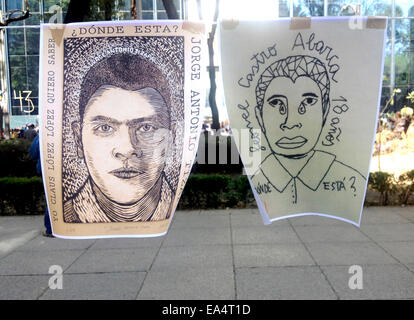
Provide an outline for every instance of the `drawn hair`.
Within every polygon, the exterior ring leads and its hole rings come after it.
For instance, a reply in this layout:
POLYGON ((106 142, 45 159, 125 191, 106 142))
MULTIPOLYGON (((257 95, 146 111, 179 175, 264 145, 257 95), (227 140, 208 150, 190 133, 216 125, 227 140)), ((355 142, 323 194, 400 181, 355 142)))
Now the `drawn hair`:
POLYGON ((263 71, 258 81, 256 88, 256 100, 257 104, 256 109, 256 116, 263 131, 264 128, 261 119, 263 115, 263 106, 265 93, 272 80, 278 77, 283 77, 290 78, 294 83, 298 77, 308 77, 316 83, 321 91, 322 101, 323 123, 324 126, 330 107, 329 95, 330 89, 330 82, 327 70, 322 62, 318 59, 314 57, 301 55, 291 56, 284 59, 279 60, 273 63, 263 71))
POLYGON ((163 73, 152 63, 137 55, 125 54, 116 54, 95 64, 87 73, 82 83, 79 102, 79 116, 82 123, 85 109, 91 98, 97 93, 98 89, 107 89, 111 87, 117 87, 125 90, 138 91, 145 96, 150 101, 156 102, 153 106, 166 107, 163 111, 167 110, 168 114, 171 103, 171 94, 169 85, 163 73), (123 71, 128 70, 128 72, 123 71))

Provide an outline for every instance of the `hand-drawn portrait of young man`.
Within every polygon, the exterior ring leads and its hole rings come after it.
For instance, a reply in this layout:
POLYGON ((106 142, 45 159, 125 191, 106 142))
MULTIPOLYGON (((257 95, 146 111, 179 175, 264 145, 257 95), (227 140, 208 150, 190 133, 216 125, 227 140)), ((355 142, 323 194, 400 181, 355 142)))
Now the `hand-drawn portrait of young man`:
MULTIPOLYGON (((112 50, 112 53, 92 64, 81 79, 77 78, 72 81, 79 83, 78 99, 64 97, 64 106, 68 111, 64 113, 63 156, 64 160, 63 167, 64 221, 68 223, 141 222, 164 220, 170 217, 178 179, 179 167, 174 160, 178 153, 176 141, 181 119, 177 109, 182 100, 176 96, 182 95, 183 75, 172 81, 167 78, 168 66, 157 65, 154 59, 145 56, 138 51, 112 50)), ((68 76, 64 94, 70 94, 71 80, 68 76)), ((113 40, 108 46, 113 49, 113 40)), ((89 51, 94 46, 89 43, 89 51)), ((64 63, 71 63, 68 58, 64 63)))
POLYGON ((356 197, 356 190, 363 190, 365 183, 365 177, 355 169, 337 159, 335 154, 316 149, 330 109, 330 81, 325 65, 315 57, 303 55, 297 55, 281 59, 273 63, 263 71, 259 78, 256 88, 256 97, 257 105, 255 109, 255 114, 264 138, 263 144, 269 152, 262 162, 260 167, 252 177, 252 181, 258 193, 271 193, 272 197, 287 204, 296 205, 305 199, 311 208, 321 202, 323 198, 336 196, 343 200, 356 197))

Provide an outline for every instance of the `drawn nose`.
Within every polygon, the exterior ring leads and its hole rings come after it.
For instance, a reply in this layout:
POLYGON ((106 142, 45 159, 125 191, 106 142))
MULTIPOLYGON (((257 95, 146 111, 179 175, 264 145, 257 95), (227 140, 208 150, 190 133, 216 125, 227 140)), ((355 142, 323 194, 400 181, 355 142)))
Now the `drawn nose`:
POLYGON ((287 129, 290 130, 296 127, 301 129, 302 125, 299 121, 299 123, 293 123, 288 125, 286 122, 280 125, 281 130, 284 131, 287 129))
POLYGON ((122 161, 128 160, 132 160, 137 159, 142 157, 144 151, 136 149, 128 151, 125 151, 117 150, 115 147, 112 151, 112 153, 113 157, 122 161))
POLYGON ((121 130, 119 135, 119 139, 116 146, 112 150, 112 156, 116 159, 122 161, 131 160, 133 161, 143 156, 143 150, 136 145, 131 140, 128 127, 121 126, 121 130))

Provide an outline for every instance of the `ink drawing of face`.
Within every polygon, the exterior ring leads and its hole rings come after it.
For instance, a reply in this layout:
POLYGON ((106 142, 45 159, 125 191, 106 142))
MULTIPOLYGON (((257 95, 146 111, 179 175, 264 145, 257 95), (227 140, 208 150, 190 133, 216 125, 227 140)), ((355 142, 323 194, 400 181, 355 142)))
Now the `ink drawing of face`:
POLYGON ((91 178, 95 184, 110 200, 123 204, 130 204, 138 201, 151 189, 160 177, 165 165, 168 150, 170 133, 169 116, 163 98, 155 89, 149 88, 142 90, 131 91, 111 86, 106 86, 97 90, 86 105, 81 126, 79 131, 82 151, 91 178))
POLYGON ((266 90, 263 102, 263 111, 262 121, 266 139, 271 150, 276 154, 288 157, 300 157, 310 152, 315 147, 321 133, 323 125, 322 94, 320 89, 314 80, 305 76, 300 76, 294 81, 287 77, 277 77, 272 80, 266 90))

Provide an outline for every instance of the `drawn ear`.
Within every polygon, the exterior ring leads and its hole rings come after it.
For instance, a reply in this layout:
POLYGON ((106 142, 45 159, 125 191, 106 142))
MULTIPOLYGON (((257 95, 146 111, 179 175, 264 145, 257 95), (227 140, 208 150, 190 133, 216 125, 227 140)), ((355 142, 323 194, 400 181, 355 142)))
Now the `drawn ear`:
POLYGON ((261 129, 264 134, 266 133, 266 130, 265 130, 263 121, 261 112, 258 106, 257 105, 254 109, 255 111, 255 115, 261 129))
POLYGON ((83 158, 84 154, 83 153, 83 148, 81 136, 81 130, 79 122, 75 121, 71 123, 71 125, 75 140, 75 142, 77 150, 77 154, 79 158, 83 158))

